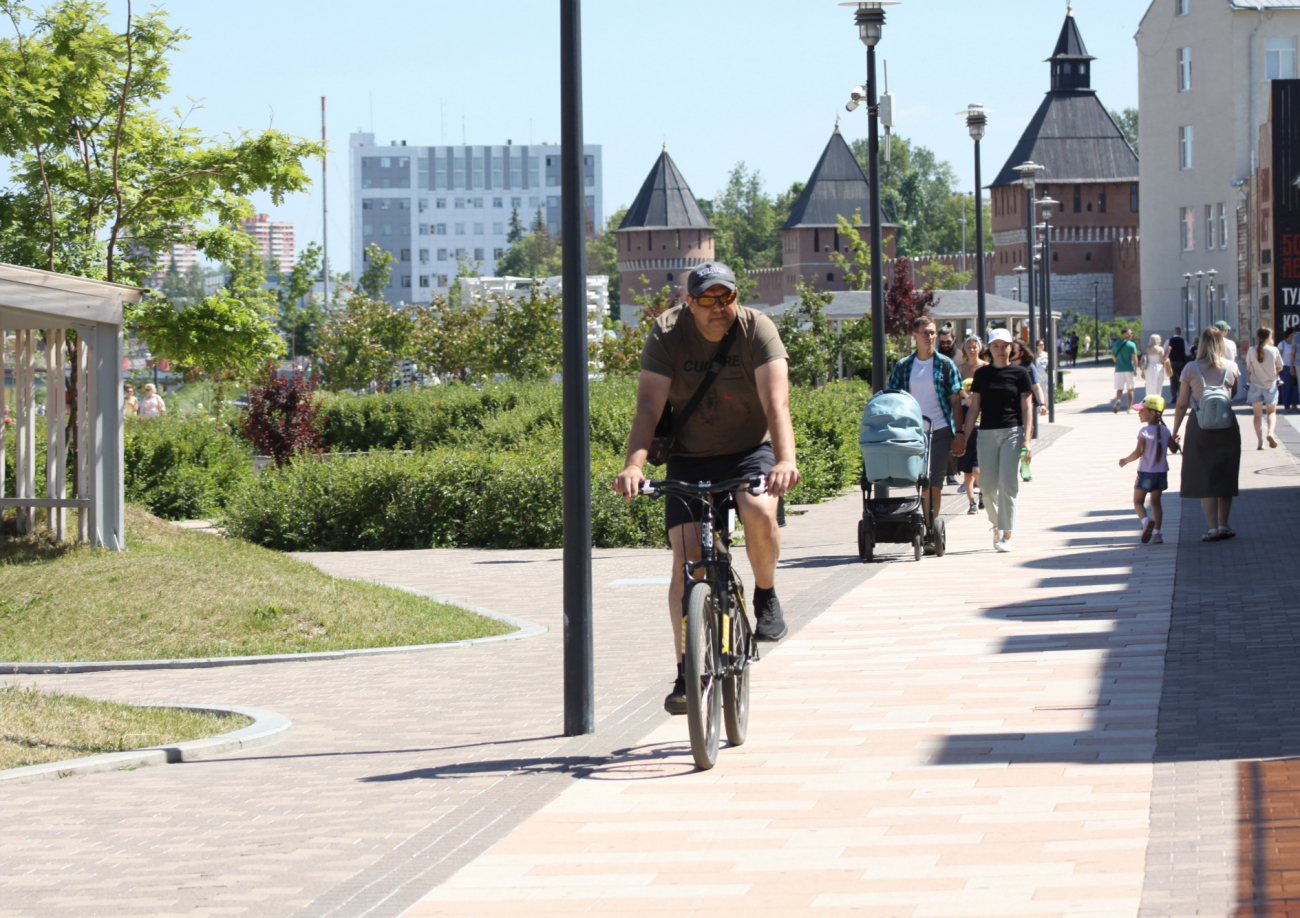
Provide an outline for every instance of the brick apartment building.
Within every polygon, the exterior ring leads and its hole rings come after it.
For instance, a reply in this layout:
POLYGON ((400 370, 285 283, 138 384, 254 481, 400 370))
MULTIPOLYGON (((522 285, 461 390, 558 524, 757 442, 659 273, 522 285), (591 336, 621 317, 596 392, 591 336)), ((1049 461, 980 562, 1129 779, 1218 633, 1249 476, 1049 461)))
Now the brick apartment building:
POLYGON ((1092 313, 1094 293, 1102 319, 1116 315, 1133 316, 1141 314, 1138 157, 1091 87, 1092 56, 1088 54, 1072 12, 1068 13, 1050 63, 1051 89, 990 188, 995 251, 993 261, 996 294, 1015 298, 1019 283, 1015 269, 1029 264, 1026 243, 1026 190, 1015 167, 1029 160, 1046 168, 1038 174, 1037 196, 1058 200, 1051 218, 1051 286, 1053 310, 1092 313))

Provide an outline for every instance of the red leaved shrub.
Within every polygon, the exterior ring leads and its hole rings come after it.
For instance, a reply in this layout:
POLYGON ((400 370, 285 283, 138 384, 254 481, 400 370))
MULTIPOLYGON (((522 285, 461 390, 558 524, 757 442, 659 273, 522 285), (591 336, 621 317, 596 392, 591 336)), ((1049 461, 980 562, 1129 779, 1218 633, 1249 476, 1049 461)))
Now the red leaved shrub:
POLYGON ((287 375, 281 374, 273 364, 268 363, 255 386, 250 387, 248 393, 249 404, 242 421, 243 432, 260 454, 273 457, 278 466, 284 466, 297 453, 322 451, 321 434, 326 418, 321 416, 315 399, 316 381, 300 371, 287 375))

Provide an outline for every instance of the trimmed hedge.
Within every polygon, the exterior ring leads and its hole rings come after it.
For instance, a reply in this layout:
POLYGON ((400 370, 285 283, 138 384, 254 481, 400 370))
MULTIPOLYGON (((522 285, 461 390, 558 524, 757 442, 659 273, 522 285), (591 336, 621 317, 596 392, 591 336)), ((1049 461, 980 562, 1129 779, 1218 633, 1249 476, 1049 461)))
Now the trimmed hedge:
POLYGON ((252 447, 244 440, 236 437, 226 425, 200 416, 146 419, 127 418, 125 440, 126 499, 165 519, 173 520, 207 518, 218 514, 241 484, 252 477, 252 447))
MULTIPOLYGON (((327 398, 326 441, 338 451, 372 451, 373 455, 341 461, 303 455, 281 470, 269 469, 244 483, 225 508, 229 533, 278 550, 369 550, 459 546, 493 548, 555 547, 561 544, 561 399, 557 385, 512 383, 478 388, 463 386, 388 395, 327 398), (414 456, 379 450, 415 449, 414 456)), ((598 548, 663 545, 663 512, 658 502, 639 499, 628 504, 613 494, 609 484, 621 469, 626 437, 635 409, 635 383, 612 379, 592 383, 592 454, 593 539, 598 548)), ((856 484, 859 472, 858 427, 870 387, 853 382, 792 391, 792 411, 803 481, 789 496, 791 503, 815 503, 856 484)))

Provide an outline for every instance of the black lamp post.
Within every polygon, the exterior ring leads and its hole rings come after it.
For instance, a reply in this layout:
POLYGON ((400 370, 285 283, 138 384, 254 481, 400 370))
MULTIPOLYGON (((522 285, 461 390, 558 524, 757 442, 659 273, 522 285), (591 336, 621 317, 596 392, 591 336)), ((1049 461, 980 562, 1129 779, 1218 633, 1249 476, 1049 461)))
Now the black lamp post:
POLYGON ((965 114, 968 130, 974 142, 974 168, 976 239, 977 325, 977 335, 983 340, 987 334, 987 318, 986 311, 984 229, 982 215, 983 203, 981 169, 981 141, 986 131, 987 121, 987 111, 979 104, 971 103, 966 111, 957 114, 965 114))
MULTIPOLYGON (((872 355, 872 386, 874 391, 882 391, 886 385, 882 229, 880 216, 879 111, 876 72, 875 50, 882 37, 885 20, 884 6, 897 5, 902 0, 854 0, 839 5, 856 8, 855 22, 859 29, 860 39, 867 48, 867 97, 869 124, 870 239, 871 261, 872 355)), ((857 92, 847 108, 851 111, 857 108, 860 101, 857 92)))
POLYGON ((1094 280, 1093 302, 1094 310, 1094 362, 1099 362, 1099 282, 1094 280))
POLYGON ((1184 324, 1193 333, 1193 341, 1199 336, 1199 330, 1194 323, 1191 309, 1190 286, 1193 276, 1190 272, 1183 275, 1184 283, 1184 324))
POLYGON ((1016 275, 1017 283, 1017 302, 1023 302, 1022 280, 1027 270, 1023 265, 1019 265, 1014 268, 1012 273, 1016 275))
POLYGON ((1198 288, 1196 309, 1197 329, 1204 327, 1203 318, 1203 295, 1204 275, 1204 271, 1199 271, 1194 274, 1197 280, 1198 288))
POLYGON ((1047 344, 1048 362, 1048 423, 1055 423, 1055 397, 1057 364, 1056 357, 1056 337, 1051 307, 1051 248, 1050 244, 1051 226, 1050 220, 1054 207, 1058 202, 1046 196, 1036 202, 1038 206, 1043 208, 1044 232, 1044 289, 1043 316, 1044 338, 1047 344))
POLYGON ((563 512, 564 707, 566 736, 595 733, 592 573, 592 545, 588 330, 586 270, 584 154, 581 53, 581 0, 561 0, 561 173, 563 268, 562 308, 563 466, 562 498, 563 512))
POLYGON ((1015 168, 1021 174, 1021 181, 1025 188, 1025 225, 1026 263, 1028 267, 1028 276, 1027 280, 1029 331, 1031 340, 1037 340, 1037 322, 1035 311, 1037 301, 1036 290, 1036 278, 1033 267, 1035 234, 1034 230, 1035 220, 1034 207, 1036 178, 1037 174, 1046 168, 1042 166, 1028 161, 1015 168))
MULTIPOLYGON (((1207 300, 1209 316, 1209 320, 1211 324, 1216 321, 1216 315, 1215 298, 1216 288, 1215 279, 1218 272, 1214 269, 1210 269, 1207 273, 1208 280, 1207 295, 1207 300)), ((1226 315, 1218 316, 1226 321, 1226 315)))

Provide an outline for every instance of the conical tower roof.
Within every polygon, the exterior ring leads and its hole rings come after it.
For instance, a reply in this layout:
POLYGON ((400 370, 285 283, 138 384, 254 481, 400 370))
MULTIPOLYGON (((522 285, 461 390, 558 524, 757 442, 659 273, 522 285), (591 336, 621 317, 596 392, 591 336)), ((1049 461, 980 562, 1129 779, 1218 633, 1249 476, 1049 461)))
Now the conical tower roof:
POLYGON ((665 149, 652 169, 622 223, 618 229, 657 229, 712 228, 682 175, 665 149))
POLYGON ((1067 13, 1056 47, 1050 60, 1096 60, 1087 51, 1078 28, 1076 21, 1070 8, 1067 13))
MULTIPOLYGON (((863 221, 870 219, 870 187, 867 177, 837 127, 783 228, 836 226, 840 215, 852 221, 855 213, 861 212, 863 221)), ((889 223, 882 210, 882 222, 889 223)))
POLYGON ((1091 62, 1071 10, 1067 15, 1051 64, 1052 86, 991 187, 1009 185, 1021 181, 1015 166, 1031 161, 1044 166, 1037 179, 1040 184, 1137 182, 1139 174, 1138 159, 1122 132, 1090 86, 1091 62))

